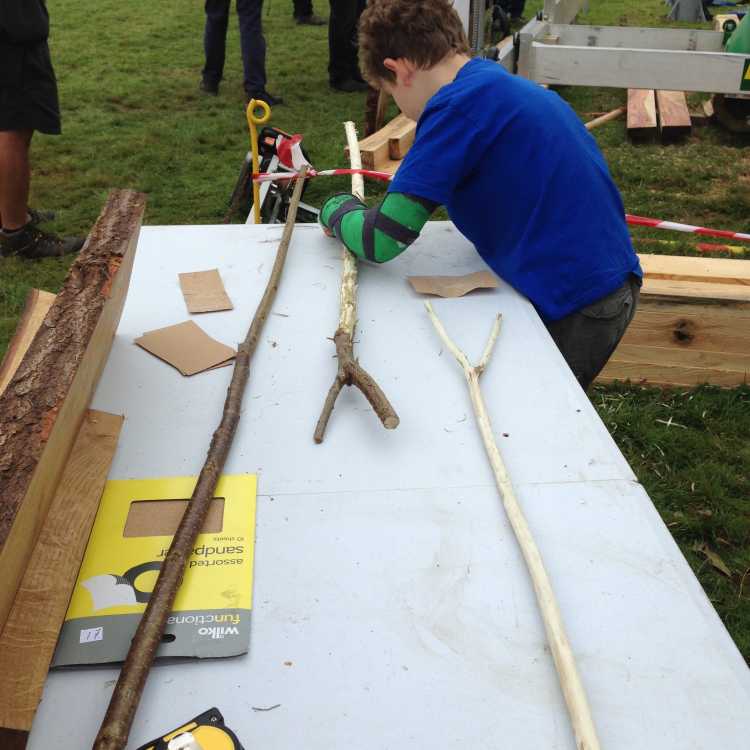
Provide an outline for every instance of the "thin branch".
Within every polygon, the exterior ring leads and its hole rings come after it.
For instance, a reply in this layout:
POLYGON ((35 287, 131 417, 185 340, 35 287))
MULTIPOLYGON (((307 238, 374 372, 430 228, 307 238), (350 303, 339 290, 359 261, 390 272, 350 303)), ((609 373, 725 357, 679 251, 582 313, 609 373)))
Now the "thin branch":
POLYGON ((263 326, 275 297, 286 258, 307 169, 303 167, 295 188, 276 258, 267 286, 244 341, 239 347, 220 423, 213 435, 206 460, 198 478, 196 485, 160 570, 155 586, 130 647, 104 719, 94 744, 94 750, 121 750, 125 747, 146 680, 164 631, 166 621, 183 578, 185 567, 205 518, 234 436, 239 420, 243 395, 249 375, 249 363, 257 345, 263 326))
MULTIPOLYGON (((340 310, 339 325, 333 339, 336 346, 338 365, 336 376, 327 396, 314 433, 314 442, 321 443, 337 397, 344 385, 354 385, 363 393, 386 429, 393 429, 399 425, 399 418, 386 396, 372 376, 364 370, 354 358, 353 349, 353 339, 357 316, 357 286, 358 274, 356 257, 342 246, 342 262, 343 266, 340 293, 340 310)), ((355 128, 353 122, 346 122, 345 127, 349 150, 351 167, 357 169, 361 168, 361 157, 355 128)), ((361 200, 364 200, 364 181, 361 174, 354 174, 352 178, 352 193, 361 200)))
POLYGON ((491 357, 500 329, 502 318, 501 314, 498 313, 493 324, 490 335, 477 368, 480 376, 483 373, 487 366, 491 357))
POLYGON ((543 620, 549 644, 571 720, 578 750, 599 750, 600 747, 588 702, 551 584, 538 549, 516 496, 505 465, 497 446, 479 384, 479 377, 491 354, 500 324, 497 316, 480 364, 476 367, 471 366, 466 356, 450 338, 431 306, 427 302, 426 307, 436 331, 445 345, 454 355, 461 366, 467 381, 478 425, 504 507, 524 558, 530 575, 543 620))

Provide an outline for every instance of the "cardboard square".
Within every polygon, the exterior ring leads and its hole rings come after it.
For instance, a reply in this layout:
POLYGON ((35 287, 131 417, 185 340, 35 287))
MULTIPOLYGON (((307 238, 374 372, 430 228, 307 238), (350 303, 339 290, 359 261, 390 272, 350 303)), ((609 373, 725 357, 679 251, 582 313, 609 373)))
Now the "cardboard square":
POLYGON ((183 323, 147 332, 139 338, 135 339, 135 343, 177 369, 184 375, 188 376, 216 367, 228 365, 236 355, 236 351, 210 337, 194 321, 187 321, 183 323))
POLYGON ((179 273, 179 281, 189 313, 202 313, 234 309, 233 305, 226 292, 221 279, 218 269, 185 273, 179 273))
POLYGON ((481 271, 461 276, 420 276, 408 277, 408 280, 416 292, 423 294, 430 294, 446 298, 453 298, 462 296, 476 289, 486 289, 497 288, 498 284, 497 279, 491 271, 481 271))

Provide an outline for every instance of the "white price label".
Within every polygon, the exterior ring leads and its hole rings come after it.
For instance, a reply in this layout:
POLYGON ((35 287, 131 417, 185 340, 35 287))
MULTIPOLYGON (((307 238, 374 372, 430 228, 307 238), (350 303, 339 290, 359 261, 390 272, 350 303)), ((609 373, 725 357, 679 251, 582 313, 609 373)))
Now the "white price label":
POLYGON ((103 627, 99 627, 95 628, 83 629, 80 632, 79 643, 81 644, 90 643, 103 640, 103 627))

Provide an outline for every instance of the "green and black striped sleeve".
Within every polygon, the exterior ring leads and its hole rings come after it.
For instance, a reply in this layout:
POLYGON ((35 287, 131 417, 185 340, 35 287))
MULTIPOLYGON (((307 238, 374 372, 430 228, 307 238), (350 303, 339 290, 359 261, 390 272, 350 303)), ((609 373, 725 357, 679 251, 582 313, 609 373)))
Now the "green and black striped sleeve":
POLYGON ((382 203, 369 209, 361 201, 351 194, 336 194, 327 199, 321 209, 319 218, 322 225, 331 232, 357 257, 379 263, 389 261, 398 255, 417 239, 422 228, 438 204, 419 197, 402 193, 388 193, 382 203))

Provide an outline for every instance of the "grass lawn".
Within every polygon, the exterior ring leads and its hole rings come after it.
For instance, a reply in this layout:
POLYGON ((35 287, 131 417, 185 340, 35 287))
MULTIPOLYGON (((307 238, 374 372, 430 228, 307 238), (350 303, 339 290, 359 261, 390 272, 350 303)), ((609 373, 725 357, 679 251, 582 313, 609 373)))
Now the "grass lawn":
MULTIPOLYGON (((59 81, 63 118, 63 137, 34 136, 32 206, 57 210, 58 218, 51 228, 62 233, 85 233, 96 217, 110 187, 132 187, 149 193, 147 224, 195 224, 220 222, 248 143, 236 18, 230 22, 225 78, 218 98, 206 97, 197 89, 202 63, 202 3, 101 0, 93 5, 74 0, 47 0, 52 20, 52 54, 59 81)), ((746 659, 750 659, 750 387, 722 390, 706 387, 686 392, 622 386, 594 388, 590 397, 656 505, 746 659)), ((630 144, 621 119, 594 130, 630 213, 750 232, 750 140, 711 127, 697 128, 688 140, 676 145, 630 144)), ((319 169, 342 164, 343 120, 363 121, 364 95, 332 93, 327 85, 327 29, 296 26, 291 19, 292 0, 267 0, 264 21, 268 47, 269 89, 288 101, 273 112, 274 125, 303 134, 313 162, 319 169)), ((4 351, 29 287, 57 291, 71 259, 30 262, 0 258, 0 354, 4 351)), ((584 22, 602 24, 665 25, 663 0, 593 0, 584 22)), ((559 92, 586 119, 625 103, 624 90, 560 88, 559 92)), ((636 247, 643 252, 695 253, 689 236, 637 230, 636 247), (666 245, 642 241, 656 238, 673 242, 666 245)), ((346 178, 311 184, 305 200, 317 205, 326 193, 348 188, 346 178)), ((327 13, 327 3, 316 0, 316 12, 327 13)), ((528 3, 527 16, 541 3, 528 3)))

